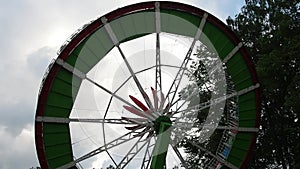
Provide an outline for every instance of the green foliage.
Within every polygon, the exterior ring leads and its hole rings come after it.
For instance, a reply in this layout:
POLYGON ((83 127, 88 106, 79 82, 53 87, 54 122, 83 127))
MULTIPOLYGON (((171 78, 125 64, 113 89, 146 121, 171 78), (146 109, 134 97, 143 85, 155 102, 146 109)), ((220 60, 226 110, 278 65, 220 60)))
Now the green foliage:
POLYGON ((106 168, 108 169, 116 169, 111 165, 106 168))
MULTIPOLYGON (((218 87, 219 82, 226 80, 227 85, 228 89, 232 89, 232 84, 230 78, 226 74, 226 70, 224 66, 219 65, 218 57, 215 53, 211 51, 202 43, 197 49, 197 53, 193 59, 189 69, 189 73, 186 73, 190 80, 196 83, 197 86, 189 85, 179 93, 182 100, 188 99, 184 96, 192 93, 191 90, 198 89, 198 93, 192 98, 188 105, 189 109, 195 106, 203 103, 210 102, 213 93, 221 93, 220 88, 220 84, 218 87)), ((215 153, 223 136, 223 130, 215 130, 213 134, 208 138, 210 139, 204 141, 199 134, 203 128, 200 128, 188 136, 183 138, 183 140, 179 143, 178 147, 184 147, 185 151, 187 154, 186 158, 185 165, 188 168, 198 169, 207 168, 207 164, 209 163, 212 158, 209 152, 215 153)), ((231 103, 227 99, 225 108, 215 109, 211 112, 211 114, 215 113, 214 111, 220 111, 224 113, 218 125, 224 126, 228 126, 228 118, 229 110, 226 106, 230 104, 234 105, 238 103, 231 100, 231 103)), ((195 125, 201 125, 206 119, 209 113, 209 109, 208 108, 198 111, 197 116, 189 119, 184 119, 187 121, 193 121, 195 125)), ((232 112, 236 110, 231 109, 232 112)))
POLYGON ((300 4, 299 0, 246 0, 246 4, 238 15, 233 19, 228 17, 227 23, 245 43, 255 63, 256 67, 262 87, 262 109, 261 130, 258 137, 257 146, 256 150, 249 168, 275 168, 279 166, 282 168, 299 168, 299 147, 300 127, 299 122, 300 104, 300 8, 300 4))

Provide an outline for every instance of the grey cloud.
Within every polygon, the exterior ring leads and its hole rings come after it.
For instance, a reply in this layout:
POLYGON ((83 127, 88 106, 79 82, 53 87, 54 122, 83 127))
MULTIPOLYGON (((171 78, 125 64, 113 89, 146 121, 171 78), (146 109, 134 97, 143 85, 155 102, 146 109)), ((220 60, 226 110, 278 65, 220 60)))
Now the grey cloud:
POLYGON ((24 57, 28 59, 22 59, 14 61, 8 59, 5 63, 4 68, 1 72, 5 73, 5 78, 0 79, 1 86, 3 85, 0 89, 1 94, 0 103, 1 108, 0 117, 0 134, 2 139, 0 141, 0 154, 2 158, 0 160, 0 168, 6 169, 21 168, 29 168, 33 166, 38 166, 37 159, 35 153, 33 128, 34 118, 36 107, 36 103, 38 91, 41 79, 48 64, 55 50, 48 47, 44 47, 24 57))
POLYGON ((30 70, 39 78, 41 78, 46 70, 52 59, 54 59, 56 56, 56 49, 54 48, 48 47, 46 46, 39 49, 35 52, 29 55, 27 59, 27 64, 30 70))
POLYGON ((33 122, 33 115, 35 111, 35 110, 32 106, 34 105, 29 105, 26 103, 22 103, 22 101, 18 101, 17 103, 8 105, 1 105, 2 109, 1 110, 1 116, 0 123, 1 125, 5 125, 7 128, 6 130, 13 136, 17 136, 22 130, 26 125, 34 123, 33 122))
POLYGON ((9 130, 8 131, 6 126, 0 125, 0 138, 1 136, 0 145, 0 168, 3 169, 13 169, 24 168, 24 169, 28 168, 28 169, 33 166, 38 166, 38 164, 36 158, 35 150, 32 148, 34 144, 33 138, 33 132, 32 125, 28 125, 25 127, 23 129, 19 134, 15 135, 13 135, 9 130))

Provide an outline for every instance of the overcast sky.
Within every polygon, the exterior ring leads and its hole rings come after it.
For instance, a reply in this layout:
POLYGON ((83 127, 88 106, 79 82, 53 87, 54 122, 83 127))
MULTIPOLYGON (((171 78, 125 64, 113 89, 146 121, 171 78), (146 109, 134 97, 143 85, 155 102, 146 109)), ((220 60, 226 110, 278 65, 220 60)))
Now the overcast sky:
MULTIPOLYGON (((56 52, 61 44, 78 28, 89 21, 103 15, 108 12, 125 5, 135 3, 141 1, 135 0, 32 0, 0 0, 0 76, 0 108, 0 169, 29 169, 30 167, 39 165, 37 159, 35 150, 33 125, 37 99, 40 82, 45 70, 51 59, 56 58, 56 52)), ((182 2, 196 6, 203 9, 216 16, 224 22, 228 16, 233 16, 239 12, 244 2, 243 0, 182 0, 182 2)))

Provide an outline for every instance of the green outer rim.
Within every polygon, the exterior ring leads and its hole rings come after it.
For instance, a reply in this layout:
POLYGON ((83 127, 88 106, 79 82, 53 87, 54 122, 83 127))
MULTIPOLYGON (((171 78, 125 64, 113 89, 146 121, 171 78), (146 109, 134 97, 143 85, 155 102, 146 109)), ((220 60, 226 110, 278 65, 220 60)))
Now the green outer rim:
MULTIPOLYGON (((81 81, 78 77, 74 76, 62 68, 56 63, 54 63, 45 77, 41 87, 41 91, 39 95, 36 113, 36 117, 44 116, 57 117, 68 117, 71 111, 73 104, 73 96, 76 96, 80 86, 81 81), (75 84, 71 83, 75 81, 75 84), (62 102, 67 104, 61 104, 62 102)), ((35 121, 35 135, 37 154, 42 168, 56 168, 57 166, 73 161, 73 156, 69 128, 69 124, 50 124, 46 122, 41 122, 35 121), (64 150, 63 154, 58 150, 64 150)), ((239 51, 232 59, 228 61, 227 66, 230 74, 234 76, 233 79, 238 89, 246 88, 244 86, 255 85, 258 81, 254 66, 243 46, 239 51), (240 78, 242 74, 246 79, 240 78)), ((228 44, 225 44, 233 47, 240 43, 238 39, 228 27, 215 17, 209 14, 203 32, 211 40, 218 52, 226 52, 227 47, 218 42, 218 38, 223 37, 228 44)), ((255 142, 256 137, 256 133, 238 133, 232 149, 227 160, 238 167, 244 168, 248 161, 255 142), (240 147, 242 140, 247 140, 243 142, 244 150, 240 147)), ((242 100, 238 105, 244 108, 240 112, 242 118, 239 126, 252 127, 258 127, 260 112, 260 91, 257 89, 242 96, 242 100)), ((91 35, 104 25, 98 18, 79 33, 67 44, 58 57, 66 62, 76 51, 80 51, 91 35)), ((195 18, 201 19, 205 11, 188 5, 172 2, 160 2, 160 7, 162 12, 170 12, 170 14, 192 20, 195 18)), ((155 6, 155 2, 146 2, 121 8, 104 16, 111 22, 128 15, 144 11, 154 11, 155 6)), ((142 34, 135 37, 129 37, 120 41, 127 41, 143 35, 142 34)))

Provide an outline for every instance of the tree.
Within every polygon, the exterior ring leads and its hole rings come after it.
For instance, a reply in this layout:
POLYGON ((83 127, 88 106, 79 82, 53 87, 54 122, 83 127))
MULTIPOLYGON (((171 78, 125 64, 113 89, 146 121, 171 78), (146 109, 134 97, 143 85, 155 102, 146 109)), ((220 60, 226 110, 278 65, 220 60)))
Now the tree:
POLYGON ((300 166, 299 162, 300 132, 299 118, 300 110, 300 16, 300 4, 299 0, 246 0, 246 5, 242 7, 241 12, 233 19, 229 17, 227 23, 245 43, 255 63, 262 87, 262 111, 260 131, 258 137, 256 149, 252 161, 249 165, 249 168, 296 168, 300 166))
MULTIPOLYGON (((226 68, 221 63, 218 56, 214 51, 210 51, 204 44, 200 44, 195 55, 191 60, 191 64, 187 75, 194 84, 195 85, 187 85, 179 94, 181 100, 189 100, 188 107, 193 113, 192 108, 196 105, 206 103, 213 99, 212 95, 218 96, 217 99, 227 94, 231 94, 234 88, 233 83, 226 72, 226 68), (226 82, 227 87, 224 86, 226 82)), ((211 135, 202 131, 206 126, 198 128, 195 132, 195 130, 189 135, 183 138, 178 147, 184 147, 187 154, 185 163, 185 167, 194 169, 211 168, 207 165, 215 166, 217 162, 212 159, 210 153, 220 152, 219 145, 222 140, 224 132, 223 130, 215 130, 211 135)), ((207 108, 196 112, 198 116, 187 117, 182 120, 194 123, 195 126, 202 126, 209 116, 213 119, 208 125, 214 126, 218 124, 222 126, 228 126, 233 119, 230 119, 230 114, 237 112, 237 101, 235 97, 219 103, 214 103, 212 110, 207 108), (221 114, 221 118, 220 116, 212 114, 221 114), (223 106, 224 103, 225 109, 223 106)), ((181 129, 173 129, 177 136, 176 132, 181 129)), ((177 133, 184 133, 188 132, 184 130, 177 133)), ((226 141, 228 141, 234 138, 231 138, 226 141)))
POLYGON ((111 165, 106 168, 108 169, 116 169, 111 165))

